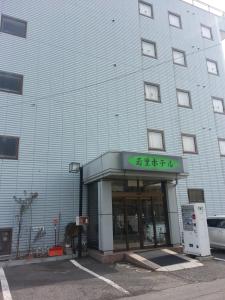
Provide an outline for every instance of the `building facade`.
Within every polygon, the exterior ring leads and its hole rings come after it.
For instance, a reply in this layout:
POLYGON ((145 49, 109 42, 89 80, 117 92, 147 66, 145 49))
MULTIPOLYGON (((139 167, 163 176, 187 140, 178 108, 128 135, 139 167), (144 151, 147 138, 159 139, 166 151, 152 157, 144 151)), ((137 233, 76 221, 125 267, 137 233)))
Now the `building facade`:
POLYGON ((225 31, 225 18, 179 0, 86 0, 50 0, 46 1, 24 0, 1 0, 0 5, 1 22, 0 43, 0 243, 0 255, 15 253, 17 245, 19 212, 20 207, 15 198, 25 197, 23 192, 39 194, 24 216, 20 237, 20 250, 54 245, 54 220, 58 219, 57 230, 57 243, 63 243, 66 224, 74 221, 79 209, 79 174, 70 174, 67 169, 71 161, 80 162, 84 167, 83 213, 90 216, 90 224, 87 234, 89 246, 105 252, 115 250, 181 243, 180 234, 182 227, 180 220, 180 205, 196 201, 205 201, 208 215, 225 213, 225 119, 224 108, 225 86, 225 65, 221 41, 225 31), (135 161, 133 167, 126 165, 125 160, 131 162, 132 156, 135 161), (105 158, 111 167, 102 165, 105 158), (177 170, 172 164, 180 164, 177 170))

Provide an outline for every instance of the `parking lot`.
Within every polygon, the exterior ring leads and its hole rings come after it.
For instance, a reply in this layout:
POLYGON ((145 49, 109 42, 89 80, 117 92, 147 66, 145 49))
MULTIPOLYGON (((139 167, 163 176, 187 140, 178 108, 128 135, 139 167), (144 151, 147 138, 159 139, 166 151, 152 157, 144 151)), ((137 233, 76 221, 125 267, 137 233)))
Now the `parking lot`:
MULTIPOLYGON (((214 281, 221 278, 225 279, 225 261, 212 260, 204 262, 204 267, 173 272, 153 272, 139 268, 127 263, 119 263, 112 265, 103 265, 89 258, 84 258, 78 261, 78 266, 69 261, 45 262, 47 263, 33 264, 4 268, 4 273, 9 287, 10 295, 5 292, 4 282, 1 282, 4 290, 4 298, 2 292, 0 292, 0 300, 47 300, 64 299, 62 300, 80 299, 84 300, 89 299, 94 300, 121 299, 126 297, 151 293, 154 295, 161 291, 190 284, 214 281)), ((225 258, 225 252, 213 253, 221 259, 225 258)))
POLYGON ((220 259, 225 260, 225 250, 221 250, 217 249, 218 250, 212 250, 212 254, 216 259, 220 259))

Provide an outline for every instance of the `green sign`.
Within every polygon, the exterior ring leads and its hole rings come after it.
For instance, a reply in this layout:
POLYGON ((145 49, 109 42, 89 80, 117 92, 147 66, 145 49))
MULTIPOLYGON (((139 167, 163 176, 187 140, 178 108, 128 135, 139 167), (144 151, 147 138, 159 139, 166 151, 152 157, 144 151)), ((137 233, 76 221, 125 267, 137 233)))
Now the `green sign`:
POLYGON ((158 155, 146 155, 143 154, 139 155, 127 156, 129 168, 130 170, 132 165, 135 169, 154 171, 169 172, 181 172, 183 168, 182 162, 179 158, 166 156, 158 155))

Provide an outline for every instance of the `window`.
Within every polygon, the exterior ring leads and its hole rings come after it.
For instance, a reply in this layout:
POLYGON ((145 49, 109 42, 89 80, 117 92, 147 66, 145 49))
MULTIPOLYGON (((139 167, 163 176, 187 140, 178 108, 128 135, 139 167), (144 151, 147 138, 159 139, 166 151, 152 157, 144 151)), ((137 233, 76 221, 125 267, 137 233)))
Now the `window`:
POLYGON ((188 91, 177 89, 177 97, 178 105, 182 107, 191 108, 191 101, 190 92, 188 91))
POLYGON ((224 114, 224 103, 223 99, 214 97, 212 97, 214 111, 215 113, 219 113, 224 114))
POLYGON ((212 34, 212 30, 211 28, 204 25, 201 25, 201 31, 202 37, 212 40, 213 38, 212 34))
POLYGON ((219 144, 220 152, 221 156, 225 156, 225 139, 219 139, 218 142, 219 140, 219 144))
POLYGON ((218 227, 219 223, 220 225, 221 220, 219 218, 215 218, 211 219, 212 218, 208 219, 207 220, 208 227, 218 227))
POLYGON ((18 94, 22 95, 23 85, 23 76, 19 74, 10 73, 2 71, 0 71, 0 91, 1 91, 18 94))
POLYGON ((154 150, 165 151, 165 148, 164 135, 163 131, 155 130, 148 130, 148 142, 149 150, 154 150))
POLYGON ((185 52, 180 50, 173 49, 172 52, 173 50, 173 60, 174 64, 182 65, 183 66, 187 66, 186 61, 185 52))
POLYGON ((142 51, 143 55, 149 56, 150 57, 157 58, 156 48, 156 44, 153 42, 145 40, 142 40, 142 51))
POLYGON ((169 23, 170 25, 178 28, 182 28, 181 17, 179 15, 169 12, 169 23))
POLYGON ((154 84, 150 83, 145 83, 145 99, 148 100, 158 102, 160 102, 160 89, 159 85, 154 84))
POLYGON ((140 1, 139 4, 139 12, 140 14, 148 17, 153 18, 153 8, 151 4, 140 1))
POLYGON ((207 59, 207 65, 208 73, 215 75, 219 75, 217 62, 212 60, 207 59))
POLYGON ((19 139, 18 137, 0 136, 0 159, 13 159, 17 160, 18 159, 18 155, 19 139))
POLYGON ((27 22, 22 20, 17 19, 9 16, 3 15, 1 17, 1 32, 7 33, 13 35, 24 38, 26 38, 27 26, 27 22))
POLYGON ((189 153, 196 154, 197 152, 197 148, 196 137, 193 135, 186 134, 182 134, 183 151, 185 153, 189 153))
POLYGON ((188 194, 189 202, 191 203, 195 203, 195 202, 199 203, 203 203, 205 202, 204 197, 204 190, 202 189, 188 189, 188 194))

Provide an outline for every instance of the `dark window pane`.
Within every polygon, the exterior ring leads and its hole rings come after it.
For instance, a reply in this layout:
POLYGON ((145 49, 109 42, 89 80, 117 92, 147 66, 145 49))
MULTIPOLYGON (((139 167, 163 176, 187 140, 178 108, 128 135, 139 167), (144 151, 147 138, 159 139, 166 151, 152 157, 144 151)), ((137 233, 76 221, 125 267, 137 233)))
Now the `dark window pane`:
POLYGON ((18 154, 19 138, 15 137, 0 136, 0 159, 18 159, 18 154))
POLYGON ((23 82, 23 76, 19 74, 10 73, 6 72, 0 71, 0 90, 2 91, 14 93, 18 94, 22 94, 23 82))
POLYGON ((204 202, 204 190, 200 189, 188 189, 188 194, 189 202, 191 203, 195 203, 195 202, 199 203, 200 201, 200 203, 204 202))
POLYGON ((208 219, 207 222, 209 227, 217 227, 221 220, 215 219, 208 219))
POLYGON ((14 35, 25 38, 26 36, 27 27, 27 23, 24 21, 11 17, 3 15, 2 14, 1 23, 1 30, 2 32, 14 35))

